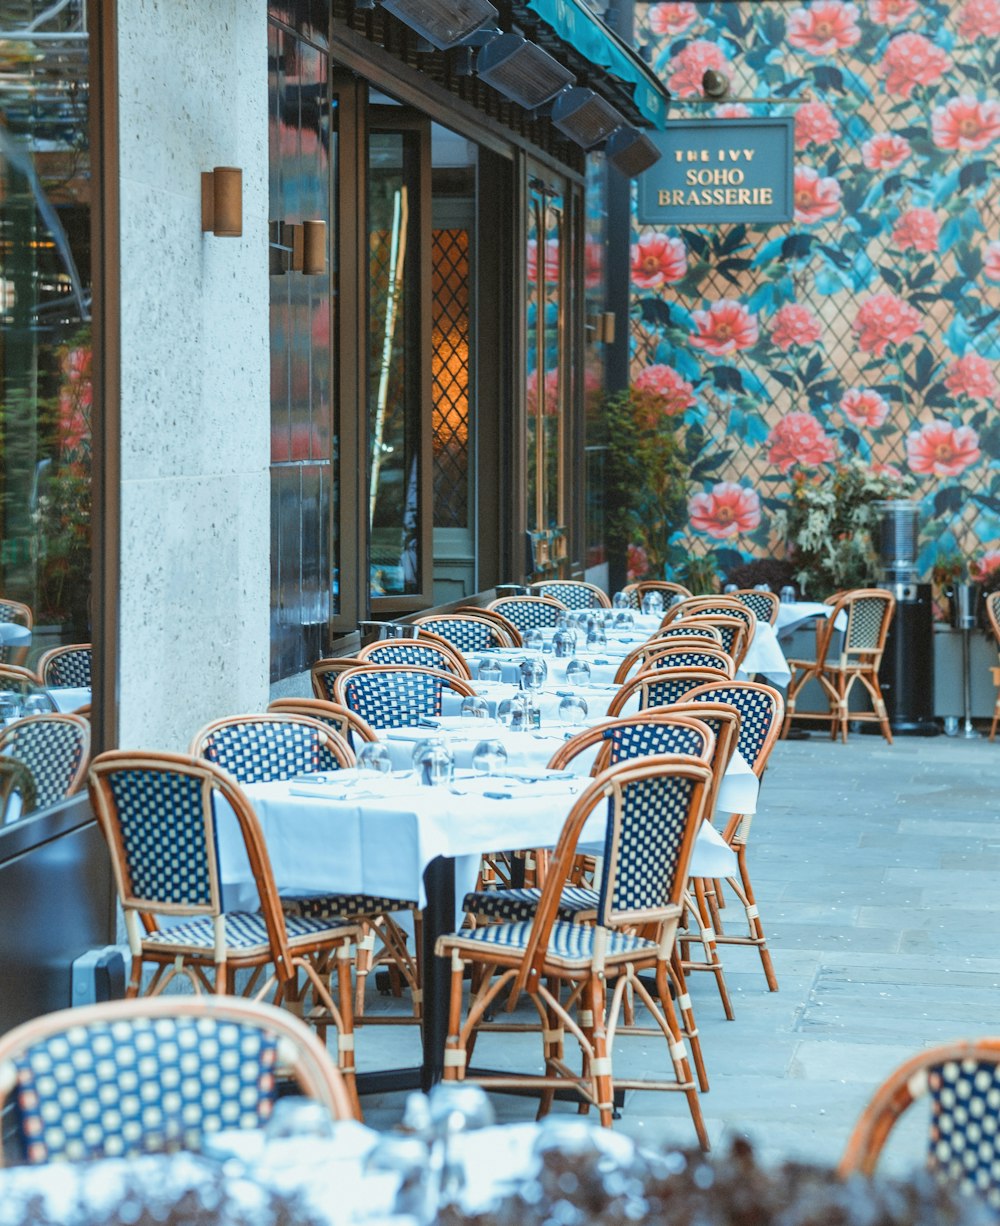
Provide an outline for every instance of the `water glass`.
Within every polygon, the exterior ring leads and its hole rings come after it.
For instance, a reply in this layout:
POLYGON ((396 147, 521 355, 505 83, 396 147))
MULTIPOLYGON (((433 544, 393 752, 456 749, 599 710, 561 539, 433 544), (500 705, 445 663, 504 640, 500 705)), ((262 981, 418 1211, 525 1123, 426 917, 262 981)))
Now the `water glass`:
POLYGON ((522 641, 523 645, 527 650, 540 651, 544 650, 544 636, 539 628, 533 628, 525 631, 522 636, 522 641))
POLYGON ((430 738, 419 743, 414 750, 412 758, 414 768, 419 783, 424 786, 449 786, 454 778, 454 758, 452 752, 441 738, 430 738))
POLYGON ((267 1142, 288 1138, 305 1137, 332 1140, 334 1136, 334 1121, 328 1109, 318 1101, 300 1096, 286 1096, 276 1100, 270 1117, 264 1127, 264 1134, 267 1142))
POLYGON ((575 654, 577 639, 575 631, 565 628, 556 631, 553 640, 553 655, 557 658, 569 658, 575 654))
POLYGON ((739 590, 738 585, 730 582, 725 585, 723 589, 723 594, 730 594, 739 590))
POLYGON ((478 669, 478 680, 485 682, 499 682, 502 678, 502 668, 500 662, 493 658, 488 657, 481 662, 478 669))
POLYGON ((659 591, 653 590, 645 594, 642 599, 641 608, 643 614, 649 616, 662 616, 664 609, 663 597, 659 591))
POLYGON ((5 724, 13 722, 21 718, 22 709, 19 696, 9 691, 0 695, 0 723, 5 724))
POLYGON ((795 588, 791 585, 784 585, 780 591, 780 603, 787 604, 795 603, 796 597, 795 588))
POLYGON ((766 592, 770 592, 771 590, 770 586, 766 583, 763 583, 754 585, 753 590, 756 591, 766 592))
POLYGON ((607 637, 604 631, 603 627, 596 627, 587 633, 587 646, 589 650, 596 651, 604 651, 607 647, 607 637))
POLYGON ((565 677, 568 684, 582 687, 590 684, 591 676, 591 669, 589 663, 584 660, 574 658, 570 660, 566 667, 565 677))
POLYGON ((462 718, 477 720, 485 720, 489 718, 489 705, 484 698, 475 695, 463 697, 460 710, 462 718))
POLYGON ((502 700, 498 703, 496 715, 499 722, 504 726, 508 726, 511 724, 514 705, 514 698, 507 698, 502 700))
POLYGON ((624 630, 630 630, 634 628, 635 620, 634 614, 629 608, 619 610, 615 615, 613 624, 615 629, 624 630))
POLYGON ((55 705, 47 695, 37 693, 28 695, 23 702, 22 710, 25 717, 34 715, 49 714, 55 710, 55 705))
POLYGON ((558 709, 559 722, 570 725, 580 725, 586 720, 588 713, 588 704, 583 697, 575 695, 567 695, 561 699, 558 709))
POLYGON ((531 727, 531 703, 527 693, 520 693, 511 700, 511 710, 509 727, 512 732, 522 732, 529 731, 531 727))
POLYGON ((623 591, 617 591, 612 598, 612 608, 615 610, 627 610, 631 607, 628 595, 623 591))
POLYGON ((472 768, 478 773, 484 775, 494 775, 502 771, 507 763, 508 757, 506 749, 500 740, 492 738, 483 740, 477 743, 473 750, 472 757, 472 768))
POLYGON ((539 690, 543 688, 547 677, 548 670, 545 661, 539 657, 528 657, 521 662, 519 669, 521 688, 525 690, 539 690))
POLYGON ((356 764, 358 769, 388 775, 392 769, 392 763, 390 751, 386 745, 380 742, 367 742, 358 750, 356 764))

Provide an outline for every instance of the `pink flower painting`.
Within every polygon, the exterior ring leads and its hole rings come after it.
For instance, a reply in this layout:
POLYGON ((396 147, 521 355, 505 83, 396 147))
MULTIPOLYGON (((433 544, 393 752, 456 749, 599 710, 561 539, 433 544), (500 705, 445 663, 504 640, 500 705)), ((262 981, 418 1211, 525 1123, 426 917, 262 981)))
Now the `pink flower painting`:
POLYGON ((968 426, 953 427, 948 421, 935 419, 908 434, 906 440, 907 461, 912 473, 954 478, 980 459, 979 438, 975 430, 968 426))
POLYGON ((649 570, 649 559, 646 551, 641 545, 630 544, 627 549, 627 578, 629 582, 633 582, 645 576, 649 570))
POLYGON ((683 241, 677 237, 671 237, 660 234, 646 234, 631 249, 631 277, 634 285, 641 289, 651 289, 682 280, 687 270, 687 255, 683 241))
POLYGON ((899 346, 920 330, 922 319, 920 313, 902 299, 890 293, 881 293, 870 297, 860 307, 853 326, 859 348, 878 357, 884 356, 887 346, 899 346))
POLYGON ((877 134, 862 144, 862 159, 866 169, 893 171, 902 165, 911 155, 911 146, 905 138, 894 134, 877 134))
POLYGON ((796 411, 786 414, 768 434, 769 460, 781 473, 786 473, 794 466, 814 467, 834 460, 836 456, 836 441, 825 434, 819 421, 807 412, 796 411))
POLYGON ((686 2, 660 3, 649 6, 647 18, 650 30, 658 36, 673 39, 693 25, 698 18, 694 3, 686 2))
POLYGON ((983 254, 983 271, 986 279, 996 282, 1000 282, 1000 241, 993 241, 988 244, 983 254))
POLYGON ((890 405, 880 394, 872 389, 855 387, 847 390, 840 400, 839 407, 846 420, 856 427, 867 429, 876 429, 882 426, 887 419, 890 411, 890 405))
POLYGON ((1000 39, 1000 0, 968 0, 961 9, 959 15, 959 33, 963 39, 974 40, 980 37, 989 40, 1000 39))
POLYGON ((815 101, 802 104, 796 111, 794 128, 795 132, 795 148, 801 150, 813 145, 824 145, 836 140, 841 136, 841 126, 833 112, 825 102, 815 101))
POLYGON ((932 141, 941 149, 959 151, 983 151, 1000 137, 1000 101, 979 101, 971 95, 962 95, 933 110, 931 120, 932 141))
POLYGON ((771 323, 771 339, 778 348, 787 351, 795 345, 808 346, 819 340, 822 334, 820 323, 807 307, 792 303, 781 308, 774 316, 771 323))
POLYGON ((806 224, 814 224, 827 220, 835 215, 841 208, 841 189, 835 178, 822 176, 815 168, 804 166, 796 166, 794 173, 793 188, 794 210, 794 221, 806 224))
POLYGON ((892 239, 900 250, 913 250, 923 253, 935 253, 938 249, 938 241, 940 230, 940 222, 936 214, 931 210, 923 208, 914 208, 902 214, 893 228, 892 239))
POLYGON ((633 388, 655 402, 656 406, 664 415, 673 416, 680 414, 696 403, 693 385, 685 380, 676 370, 667 365, 658 364, 645 367, 636 377, 633 382, 633 388))
POLYGON ((761 519, 760 499, 756 491, 731 482, 720 482, 713 485, 711 491, 694 494, 687 504, 691 528, 697 532, 704 533, 716 539, 726 539, 742 533, 751 532, 759 526, 761 519))
POLYGON ((868 13, 871 21, 877 25, 886 26, 894 26, 903 22, 918 9, 917 0, 868 0, 868 13))
POLYGON ((905 98, 910 97, 915 86, 935 84, 951 66, 952 61, 948 53, 921 34, 906 32, 893 37, 885 51, 880 70, 885 79, 886 93, 905 98))
POLYGON ((722 299, 711 303, 706 310, 695 311, 692 315, 696 330, 690 337, 690 344, 714 356, 721 357, 737 351, 751 348, 759 338, 757 317, 749 312, 743 304, 734 299, 722 299))
POLYGON ((728 61, 722 49, 717 43, 702 38, 689 43, 670 61, 667 87, 674 96, 681 98, 703 96, 702 79, 705 72, 710 69, 715 71, 724 72, 728 69, 728 61))
POLYGON ((839 0, 818 0, 808 7, 796 8, 789 16, 787 30, 787 40, 793 46, 815 57, 833 56, 855 45, 860 40, 860 31, 856 23, 860 11, 854 3, 843 3, 839 0))
POLYGON ((993 366, 988 360, 975 353, 969 353, 951 363, 946 372, 944 382, 949 392, 956 397, 966 397, 970 399, 992 399, 999 389, 993 366))

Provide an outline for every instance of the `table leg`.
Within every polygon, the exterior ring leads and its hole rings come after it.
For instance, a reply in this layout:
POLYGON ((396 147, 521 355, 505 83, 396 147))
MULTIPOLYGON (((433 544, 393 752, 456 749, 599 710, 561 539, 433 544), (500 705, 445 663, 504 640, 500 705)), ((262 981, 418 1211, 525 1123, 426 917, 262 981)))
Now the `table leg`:
POLYGON ((423 1025, 422 1032, 423 1054, 421 1088, 427 1091, 443 1077, 445 1044, 447 1039, 450 985, 450 962, 436 957, 434 951, 438 936, 455 930, 455 891, 454 860, 439 856, 427 865, 424 874, 424 883, 427 902, 423 912, 422 930, 423 978, 423 1025))

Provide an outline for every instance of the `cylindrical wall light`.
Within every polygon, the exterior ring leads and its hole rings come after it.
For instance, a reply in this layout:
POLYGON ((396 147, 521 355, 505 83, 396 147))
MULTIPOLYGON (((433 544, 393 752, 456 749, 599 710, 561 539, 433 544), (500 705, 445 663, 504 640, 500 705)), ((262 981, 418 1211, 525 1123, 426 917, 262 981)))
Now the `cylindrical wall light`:
POLYGON ((303 250, 302 271, 304 275, 325 275, 327 268, 327 231, 326 222, 322 220, 306 220, 302 223, 303 237, 303 250))
POLYGON ((211 172, 202 172, 202 232, 210 231, 221 237, 242 237, 242 169, 235 167, 215 167, 211 172))

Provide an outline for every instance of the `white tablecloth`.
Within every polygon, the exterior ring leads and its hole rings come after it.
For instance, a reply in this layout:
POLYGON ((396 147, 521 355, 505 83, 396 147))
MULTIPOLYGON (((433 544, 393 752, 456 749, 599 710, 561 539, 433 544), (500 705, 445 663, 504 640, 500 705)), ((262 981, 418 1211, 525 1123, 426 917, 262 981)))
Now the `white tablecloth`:
POLYGON ((91 687, 49 687, 46 692, 53 702, 58 712, 71 712, 91 703, 91 687))
POLYGON ((17 623, 7 622, 0 622, 0 646, 20 647, 31 644, 32 634, 30 629, 17 623))
MULTIPOLYGON (((798 627, 807 622, 814 621, 820 618, 829 618, 832 611, 832 606, 816 602, 799 601, 780 604, 775 628, 778 638, 783 639, 790 637, 798 627)), ((835 629, 840 630, 846 629, 846 615, 841 611, 835 623, 835 629)))
POLYGON ((780 686, 788 685, 791 673, 774 628, 767 622, 758 621, 754 638, 744 658, 738 676, 751 678, 759 674, 768 682, 780 686))

